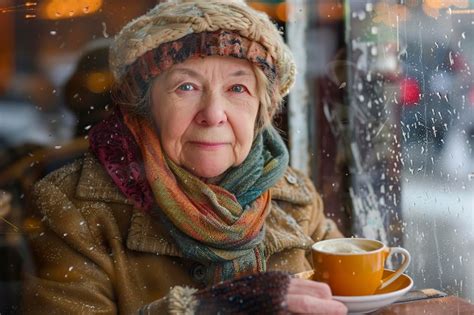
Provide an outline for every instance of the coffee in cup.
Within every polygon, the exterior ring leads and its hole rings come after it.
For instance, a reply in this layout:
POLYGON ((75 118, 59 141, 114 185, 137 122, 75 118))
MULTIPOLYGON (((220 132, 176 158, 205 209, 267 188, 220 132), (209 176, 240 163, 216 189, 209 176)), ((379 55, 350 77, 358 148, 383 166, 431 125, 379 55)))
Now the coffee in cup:
POLYGON ((375 240, 356 238, 342 238, 321 241, 316 243, 312 246, 312 255, 314 271, 314 280, 327 283, 331 288, 333 295, 342 296, 353 296, 370 295, 375 293, 377 289, 383 289, 397 279, 406 269, 410 261, 410 254, 405 249, 396 247, 387 247, 382 242, 375 240), (400 253, 404 257, 401 265, 394 273, 384 279, 382 278, 386 260, 394 253, 400 253))

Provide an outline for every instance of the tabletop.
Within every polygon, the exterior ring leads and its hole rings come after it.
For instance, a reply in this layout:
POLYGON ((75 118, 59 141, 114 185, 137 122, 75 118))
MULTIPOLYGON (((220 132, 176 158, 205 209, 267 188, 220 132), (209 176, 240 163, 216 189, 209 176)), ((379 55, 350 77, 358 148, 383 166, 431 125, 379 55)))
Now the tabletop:
POLYGON ((374 315, 405 315, 419 314, 442 315, 454 314, 461 315, 468 315, 474 314, 474 305, 463 299, 453 296, 445 296, 447 297, 434 298, 393 304, 378 310, 372 313, 374 315))
MULTIPOLYGON (((372 312, 371 315, 415 315, 419 314, 440 315, 449 315, 453 314, 458 315, 474 315, 474 304, 472 304, 467 300, 454 296, 448 296, 446 293, 433 288, 426 288, 410 291, 403 296, 395 303, 372 312)), ((296 277, 306 279, 310 279, 314 273, 313 271, 307 271, 293 275, 296 277)))

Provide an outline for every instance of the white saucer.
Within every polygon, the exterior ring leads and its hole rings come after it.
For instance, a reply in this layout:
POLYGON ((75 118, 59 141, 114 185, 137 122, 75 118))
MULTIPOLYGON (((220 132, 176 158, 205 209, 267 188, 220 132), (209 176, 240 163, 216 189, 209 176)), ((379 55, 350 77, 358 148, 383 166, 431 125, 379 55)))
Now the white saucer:
MULTIPOLYGON (((397 300, 411 289, 413 285, 413 280, 408 275, 402 274, 399 278, 385 288, 385 289, 376 291, 373 295, 359 296, 333 296, 333 299, 337 300, 345 304, 348 309, 349 314, 363 314, 371 312, 383 307, 391 304, 397 300)), ((395 271, 385 269, 383 277, 386 277, 395 271)))

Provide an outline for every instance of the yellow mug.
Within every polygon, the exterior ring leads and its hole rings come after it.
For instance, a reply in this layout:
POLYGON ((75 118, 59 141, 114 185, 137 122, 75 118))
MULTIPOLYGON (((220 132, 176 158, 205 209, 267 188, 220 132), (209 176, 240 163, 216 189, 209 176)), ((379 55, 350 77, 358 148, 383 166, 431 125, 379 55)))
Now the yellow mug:
POLYGON ((341 238, 337 239, 326 240, 315 243, 312 247, 312 254, 314 273, 313 279, 319 281, 327 283, 331 288, 333 295, 340 296, 357 296, 374 294, 379 289, 383 289, 394 281, 405 271, 409 264, 411 259, 409 252, 403 248, 393 247, 388 247, 381 242, 376 240, 357 238, 341 238), (396 252, 404 256, 403 260, 399 268, 391 275, 382 280, 386 259, 396 252))

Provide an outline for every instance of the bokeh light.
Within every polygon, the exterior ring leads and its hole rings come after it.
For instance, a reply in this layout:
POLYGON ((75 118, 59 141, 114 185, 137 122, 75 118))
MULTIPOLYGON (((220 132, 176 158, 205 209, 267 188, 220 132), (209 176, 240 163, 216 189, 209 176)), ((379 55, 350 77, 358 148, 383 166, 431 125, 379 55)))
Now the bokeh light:
POLYGON ((52 0, 41 3, 39 10, 41 17, 47 19, 64 19, 87 15, 92 14, 96 12, 102 7, 103 1, 101 0, 52 0))

